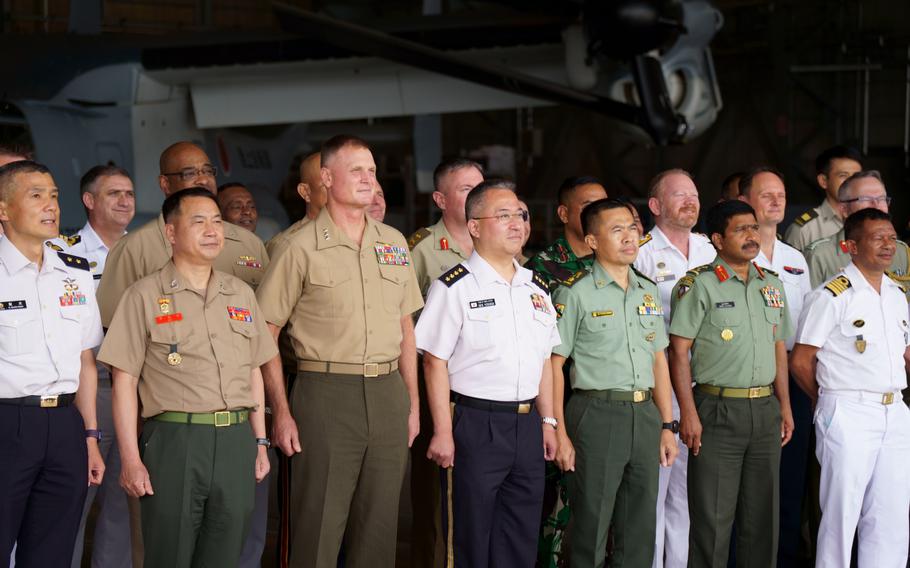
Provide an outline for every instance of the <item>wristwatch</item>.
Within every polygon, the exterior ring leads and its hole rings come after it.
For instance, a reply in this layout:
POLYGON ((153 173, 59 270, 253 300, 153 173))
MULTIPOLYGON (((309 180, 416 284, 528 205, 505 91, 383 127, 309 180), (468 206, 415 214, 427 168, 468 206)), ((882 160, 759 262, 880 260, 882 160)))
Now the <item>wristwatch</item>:
POLYGON ((264 447, 269 448, 271 447, 271 443, 269 438, 256 438, 256 442, 258 446, 266 446, 264 447))
POLYGON ((673 434, 678 434, 679 430, 679 421, 673 420, 675 421, 662 423, 662 429, 666 430, 670 430, 673 434))
POLYGON ((556 418, 552 417, 542 417, 542 424, 549 425, 555 430, 558 428, 558 422, 556 418))
POLYGON ((100 442, 102 438, 102 431, 98 429, 86 429, 85 432, 86 438, 94 438, 100 442))

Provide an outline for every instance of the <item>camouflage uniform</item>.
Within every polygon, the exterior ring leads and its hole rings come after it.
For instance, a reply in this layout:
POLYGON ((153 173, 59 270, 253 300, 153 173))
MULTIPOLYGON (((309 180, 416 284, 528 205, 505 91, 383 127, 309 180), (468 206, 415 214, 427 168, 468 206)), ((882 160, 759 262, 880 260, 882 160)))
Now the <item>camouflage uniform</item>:
POLYGON ((560 282, 568 280, 577 272, 583 270, 590 270, 594 259, 592 254, 579 259, 574 253, 563 235, 552 244, 531 258, 524 266, 542 275, 547 281, 549 287, 552 292, 560 282))

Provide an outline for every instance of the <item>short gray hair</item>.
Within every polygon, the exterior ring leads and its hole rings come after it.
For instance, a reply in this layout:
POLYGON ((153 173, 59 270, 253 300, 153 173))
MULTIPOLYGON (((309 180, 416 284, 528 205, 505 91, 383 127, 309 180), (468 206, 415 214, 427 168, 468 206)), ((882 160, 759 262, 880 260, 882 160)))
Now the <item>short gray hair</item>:
POLYGON ((837 197, 839 202, 848 199, 848 195, 853 187, 860 179, 873 178, 879 181, 884 188, 884 183, 880 173, 878 170, 863 170, 855 173, 845 180, 839 188, 837 197))

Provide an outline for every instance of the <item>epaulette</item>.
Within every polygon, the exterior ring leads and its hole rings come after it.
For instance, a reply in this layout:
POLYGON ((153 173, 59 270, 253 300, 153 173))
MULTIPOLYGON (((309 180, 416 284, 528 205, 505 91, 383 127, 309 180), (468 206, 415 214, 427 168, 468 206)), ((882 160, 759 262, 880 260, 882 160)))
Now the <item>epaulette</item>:
POLYGON ((764 268, 764 271, 773 275, 778 278, 780 278, 779 273, 775 271, 768 268, 764 268))
POLYGON ((45 242, 45 246, 55 251, 60 252, 64 250, 63 248, 52 241, 50 240, 49 240, 45 242))
POLYGON ((469 272, 467 268, 463 265, 459 264, 448 271, 442 274, 439 278, 447 287, 451 287, 456 282, 466 276, 469 272))
POLYGON ((908 292, 908 282, 910 282, 910 275, 906 276, 899 276, 892 271, 886 271, 885 274, 895 282, 902 290, 906 295, 908 292))
POLYGON ((835 297, 841 294, 853 285, 845 275, 840 275, 827 283, 824 287, 835 297))
POLYGON ((56 252, 66 266, 83 270, 90 271, 90 267, 89 262, 85 258, 65 253, 66 252, 56 252))
POLYGON ((635 274, 640 278, 645 280, 656 286, 656 282, 655 282, 649 277, 641 272, 636 268, 632 265, 632 269, 635 274))
POLYGON ((690 274, 694 276, 697 276, 702 273, 706 272, 713 271, 713 265, 709 264, 705 264, 691 269, 687 271, 687 274, 690 274))
POLYGON ((58 237, 70 247, 72 247, 81 242, 81 237, 78 233, 70 236, 61 235, 58 237))
POLYGON ((561 285, 567 287, 571 287, 579 281, 584 277, 590 273, 586 270, 581 270, 576 272, 566 279, 558 282, 561 285))
POLYGON ((409 237, 407 242, 408 246, 411 250, 424 239, 432 233, 428 228, 425 227, 418 230, 409 237))
POLYGON ((653 239, 653 237, 650 232, 645 235, 645 236, 641 238, 638 244, 639 248, 640 247, 649 242, 653 239))
POLYGON ((532 271, 532 281, 539 287, 548 295, 551 294, 546 280, 536 271, 532 271))
POLYGON ((818 217, 819 213, 814 209, 809 210, 798 216, 794 221, 795 225, 802 227, 808 222, 817 217, 818 217))

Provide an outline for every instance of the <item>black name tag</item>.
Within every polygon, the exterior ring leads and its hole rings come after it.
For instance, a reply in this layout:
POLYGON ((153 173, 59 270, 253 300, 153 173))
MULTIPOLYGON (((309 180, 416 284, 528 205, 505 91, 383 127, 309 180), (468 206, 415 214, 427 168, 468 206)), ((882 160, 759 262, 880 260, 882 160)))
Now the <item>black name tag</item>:
POLYGON ((495 299, 487 299, 472 301, 469 304, 470 309, 482 308, 495 306, 495 299))
POLYGON ((731 308, 735 307, 735 305, 734 301, 728 301, 724 302, 718 302, 715 304, 716 308, 731 308))
POLYGON ((12 300, 10 301, 0 301, 0 310, 9 310, 26 309, 27 305, 25 300, 12 300))

